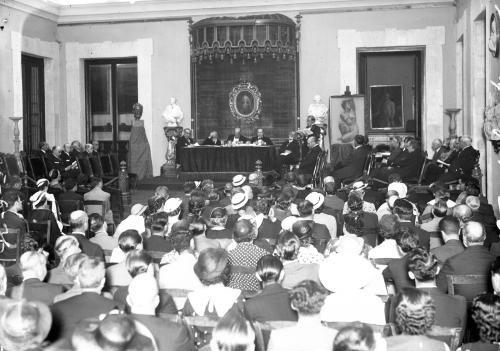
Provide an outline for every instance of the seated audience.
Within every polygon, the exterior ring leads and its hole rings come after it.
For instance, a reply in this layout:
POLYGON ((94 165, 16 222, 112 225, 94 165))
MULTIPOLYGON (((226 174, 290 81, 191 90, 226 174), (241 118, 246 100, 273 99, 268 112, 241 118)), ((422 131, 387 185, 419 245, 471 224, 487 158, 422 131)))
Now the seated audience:
POLYGON ((373 331, 369 325, 362 323, 354 323, 349 326, 343 328, 339 330, 336 336, 334 341, 333 350, 338 351, 374 351, 376 347, 376 343, 373 331))
MULTIPOLYGON (((464 332, 467 318, 467 304, 465 298, 459 295, 450 295, 442 293, 436 286, 436 277, 439 270, 439 263, 433 254, 422 248, 416 248, 409 254, 408 267, 410 279, 415 280, 415 287, 420 290, 427 292, 433 300, 435 308, 435 325, 445 327, 462 328, 462 336, 464 332)), ((395 317, 393 313, 395 307, 393 303, 391 309, 390 322, 394 322, 395 317)))
POLYGON ((82 262, 88 258, 88 256, 80 252, 68 256, 63 266, 64 272, 72 283, 70 286, 69 290, 54 297, 54 303, 58 302, 82 293, 82 291, 79 286, 78 278, 79 267, 82 262))
MULTIPOLYGON (((432 232, 439 232, 439 224, 442 219, 448 214, 448 208, 443 200, 440 200, 435 202, 432 208, 431 212, 426 220, 422 220, 423 223, 420 226, 421 229, 431 233, 432 232)), ((423 219, 424 215, 420 217, 423 219)))
POLYGON ((256 266, 259 259, 269 253, 253 243, 256 236, 255 229, 251 222, 245 219, 241 219, 235 224, 233 237, 237 247, 229 251, 228 260, 230 267, 230 271, 228 287, 252 292, 259 290, 259 283, 255 275, 256 266))
POLYGON ((158 284, 153 276, 146 274, 139 274, 133 278, 128 288, 128 295, 126 299, 129 306, 130 306, 131 318, 141 323, 147 327, 154 337, 159 350, 166 351, 194 351, 195 349, 186 327, 179 323, 175 323, 161 318, 156 315, 156 309, 160 301, 158 284))
POLYGON ((474 296, 486 290, 488 286, 488 275, 491 263, 495 260, 495 256, 493 256, 483 244, 485 239, 485 235, 484 226, 480 223, 471 221, 465 224, 462 232, 465 249, 464 251, 446 260, 437 278, 437 285, 445 294, 448 290, 446 275, 463 275, 467 274, 484 275, 484 284, 478 284, 473 286, 467 285, 457 285, 455 293, 466 297, 468 301, 472 301, 474 296))
MULTIPOLYGON (((323 254, 319 252, 315 245, 316 239, 312 237, 313 232, 313 228, 310 222, 306 222, 301 220, 295 220, 291 228, 292 233, 297 236, 300 242, 300 246, 299 251, 297 255, 298 262, 305 264, 310 263, 321 263, 324 259, 323 254)), ((286 220, 284 223, 286 224, 286 220)), ((291 218, 295 219, 294 217, 291 218)))
POLYGON ((391 215, 393 214, 394 204, 395 200, 400 198, 397 191, 392 190, 388 190, 386 194, 386 200, 383 204, 379 206, 376 213, 379 220, 381 219, 383 215, 391 215))
POLYGON ((299 216, 299 221, 303 223, 308 225, 311 229, 310 233, 313 239, 314 239, 312 243, 317 250, 322 253, 325 249, 326 245, 331 238, 330 233, 327 226, 323 224, 319 223, 314 220, 314 207, 312 203, 307 200, 299 202, 297 208, 299 216))
POLYGON ((257 240, 261 241, 264 240, 271 246, 275 246, 279 233, 281 229, 281 221, 274 218, 272 220, 269 215, 270 211, 270 199, 262 198, 255 201, 255 207, 257 227, 257 240))
POLYGON ((464 247, 462 243, 459 238, 460 227, 460 223, 458 219, 452 216, 445 216, 439 223, 439 230, 441 234, 444 245, 437 247, 433 248, 431 251, 436 258, 437 258, 441 265, 449 258, 454 256, 464 251, 464 247))
MULTIPOLYGON (((37 187, 38 191, 33 195, 30 198, 33 208, 29 216, 29 223, 40 223, 48 221, 50 222, 50 239, 49 243, 52 247, 57 239, 61 234, 62 224, 59 218, 59 213, 56 201, 53 195, 48 193, 48 180, 44 179, 37 180, 37 187)), ((45 232, 39 233, 41 232, 32 233, 32 235, 41 247, 47 241, 47 235, 45 232)))
POLYGON ((335 165, 335 171, 333 172, 333 176, 336 182, 340 184, 346 181, 353 181, 362 175, 366 159, 369 153, 370 152, 368 148, 364 146, 365 142, 365 137, 362 135, 355 135, 354 138, 354 149, 352 153, 345 159, 335 165))
POLYGON ((481 351, 494 351, 498 350, 500 339, 500 326, 499 322, 500 310, 500 296, 492 294, 480 294, 474 298, 472 305, 471 312, 472 317, 477 327, 479 334, 479 341, 462 345, 460 350, 481 351))
POLYGON ((291 208, 293 200, 293 196, 291 191, 287 191, 283 190, 278 196, 275 201, 275 204, 271 207, 270 212, 270 216, 281 222, 286 218, 292 215, 291 208))
POLYGON ((119 286, 128 286, 132 278, 129 273, 126 266, 126 258, 129 253, 136 249, 141 250, 142 248, 142 237, 134 230, 125 230, 120 236, 118 240, 118 247, 114 250, 110 261, 117 264, 112 265, 106 269, 106 286, 110 287, 119 286), (117 259, 121 256, 121 260, 117 259), (119 254, 115 254, 116 251, 119 254))
POLYGON ((263 322, 276 320, 277 321, 297 321, 297 312, 291 309, 289 291, 281 286, 281 282, 284 276, 283 265, 279 259, 271 255, 265 255, 257 262, 256 275, 262 289, 256 296, 246 300, 244 307, 245 315, 249 320, 254 321, 263 322))
POLYGON ((366 244, 372 247, 376 246, 378 242, 378 219, 376 213, 367 212, 362 210, 363 203, 362 199, 355 194, 357 193, 352 193, 347 202, 350 212, 344 216, 344 232, 347 233, 354 234, 362 238, 366 244))
POLYGON ((351 211, 348 204, 348 200, 353 197, 358 198, 356 199, 361 199, 362 203, 362 210, 365 212, 376 213, 375 205, 372 203, 364 200, 365 193, 364 188, 367 185, 360 182, 356 182, 353 186, 357 186, 355 187, 358 189, 350 191, 347 201, 344 204, 343 210, 342 212, 344 215, 350 213, 351 211), (357 187, 359 183, 361 183, 359 188, 357 187))
POLYGON ((181 220, 182 214, 182 200, 179 198, 169 198, 165 203, 163 209, 167 216, 168 216, 168 220, 167 227, 165 232, 167 236, 170 235, 172 227, 174 224, 181 220))
POLYGON ((342 211, 344 207, 344 202, 341 198, 336 195, 336 189, 337 187, 334 178, 330 176, 325 177, 323 182, 324 184, 324 189, 326 193, 325 198, 324 204, 326 208, 330 208, 335 211, 342 211))
MULTIPOLYGON (((104 204, 105 221, 109 224, 114 224, 113 213, 110 206, 110 200, 111 196, 110 193, 103 191, 103 183, 102 179, 97 177, 93 177, 90 181, 91 190, 84 194, 84 201, 89 201, 93 200, 98 201, 102 201, 104 204)), ((86 207, 87 214, 96 213, 101 213, 101 206, 91 205, 86 207)))
POLYGON ((460 179, 467 180, 472 178, 472 172, 476 163, 476 161, 479 156, 479 151, 473 148, 472 143, 472 139, 468 136, 461 136, 459 143, 460 150, 454 160, 450 162, 450 165, 447 173, 443 174, 439 177, 439 180, 446 183, 451 181, 460 179))
POLYGON ((217 207, 212 210, 210 215, 209 222, 210 227, 205 234, 208 239, 232 239, 232 228, 228 228, 226 227, 228 219, 227 211, 221 207, 217 207))
POLYGON ((310 136, 307 140, 308 151, 301 161, 299 165, 299 172, 305 175, 312 176, 318 157, 322 151, 318 143, 318 139, 314 136, 310 136))
POLYGON ((118 239, 122 232, 126 230, 132 229, 136 230, 139 234, 145 233, 145 219, 143 216, 146 210, 146 206, 138 203, 133 205, 131 209, 130 215, 120 222, 117 227, 113 235, 114 239, 118 239))
MULTIPOLYGON (((27 224, 20 212, 22 211, 23 207, 21 200, 17 191, 13 190, 7 190, 3 195, 3 199, 7 204, 7 211, 0 213, 0 226, 19 230, 19 241, 23 243, 27 230, 27 224)), ((16 259, 16 250, 13 248, 9 248, 6 244, 7 248, 0 254, 1 259, 16 259)))
MULTIPOLYGON (((83 196, 77 193, 76 192, 77 188, 77 184, 75 180, 73 178, 69 178, 64 181, 64 186, 65 192, 59 194, 59 202, 62 201, 71 201, 80 202, 80 205, 83 206, 83 196)), ((78 209, 84 209, 82 208, 84 207, 80 208, 78 209)))
POLYGON ((399 217, 400 228, 408 228, 413 231, 418 235, 418 239, 419 245, 429 250, 430 248, 430 233, 422 229, 418 228, 415 224, 415 217, 413 204, 409 201, 405 199, 397 199, 394 204, 394 208, 393 213, 399 217))
POLYGON ((378 224, 379 228, 379 232, 384 241, 380 244, 369 251, 368 258, 372 259, 381 258, 401 258, 403 255, 398 245, 396 240, 399 229, 399 223, 397 215, 387 214, 382 216, 378 224))
POLYGON ((300 162, 302 154, 305 156, 307 151, 305 147, 300 141, 300 135, 292 130, 288 135, 288 139, 282 143, 279 150, 280 156, 281 164, 286 165, 296 165, 300 162))
POLYGON ((313 221, 316 223, 325 225, 327 228, 331 239, 335 239, 337 235, 337 222, 335 217, 331 215, 324 212, 325 207, 324 204, 325 196, 322 189, 318 189, 317 191, 313 191, 306 196, 305 200, 310 202, 313 206, 313 221))
POLYGON ((150 198, 148 200, 148 205, 146 209, 145 209, 143 213, 146 217, 156 213, 162 210, 164 204, 169 197, 170 197, 168 188, 165 186, 158 186, 155 190, 155 191, 154 195, 150 198))
POLYGON ((377 169, 370 175, 374 178, 387 181, 390 174, 394 173, 398 173, 404 181, 418 176, 419 168, 421 165, 421 160, 422 154, 417 140, 411 139, 406 145, 405 149, 393 160, 389 163, 387 167, 377 169))
POLYGON ((333 329, 323 326, 321 322, 320 313, 328 293, 320 284, 310 280, 304 280, 293 288, 290 292, 291 307, 298 312, 298 323, 294 326, 272 330, 267 350, 270 351, 282 350, 293 351, 313 350, 318 351, 331 351, 334 339, 337 332, 333 329))
POLYGON ((101 215, 96 213, 92 213, 89 217, 90 226, 90 230, 94 235, 90 240, 91 242, 96 244, 100 246, 104 250, 112 250, 118 246, 118 241, 113 237, 108 234, 107 229, 107 224, 104 219, 101 215))
POLYGON ((48 276, 47 283, 57 284, 69 287, 73 286, 73 277, 69 276, 64 268, 67 260, 71 255, 76 254, 81 252, 78 241, 75 237, 69 235, 65 235, 58 238, 55 243, 55 251, 59 259, 59 265, 49 271, 47 275, 48 276))
POLYGON ((449 350, 448 346, 441 341, 432 339, 425 335, 433 327, 435 319, 435 306, 430 295, 425 291, 413 288, 403 288, 396 297, 395 304, 395 316, 396 326, 400 329, 401 334, 386 339, 388 351, 405 350, 413 350, 415 345, 419 345, 419 349, 424 350, 441 350, 445 351, 449 350))
POLYGON ((34 152, 34 156, 43 157, 47 157, 50 151, 50 147, 48 143, 45 141, 40 141, 38 145, 39 147, 39 149, 34 152))
POLYGON ((144 239, 143 245, 145 250, 150 251, 154 251, 166 253, 172 251, 172 244, 170 238, 166 236, 166 233, 168 225, 168 217, 158 214, 151 217, 152 222, 150 226, 150 236, 144 239))
POLYGON ((247 320, 239 313, 229 313, 220 319, 213 331, 212 338, 210 342, 210 351, 253 351, 255 347, 255 333, 253 328, 247 320))
POLYGON ((89 257, 81 262, 78 273, 77 280, 79 286, 81 290, 81 294, 77 295, 56 303, 51 308, 53 319, 53 324, 50 336, 50 340, 57 340, 70 338, 78 322, 87 318, 97 318, 100 314, 107 313, 119 307, 115 301, 106 298, 100 295, 105 282, 105 269, 103 261, 94 257, 89 257))
POLYGON ((100 246, 92 242, 86 238, 86 233, 88 229, 88 216, 84 211, 78 210, 71 213, 70 218, 70 227, 72 231, 70 235, 74 236, 78 241, 81 251, 85 254, 91 257, 99 257, 104 263, 104 252, 100 246))
POLYGON ((42 253, 34 251, 29 251, 22 254, 20 258, 20 262, 23 278, 23 283, 19 286, 14 287, 11 293, 11 297, 15 299, 25 299, 28 301, 38 301, 48 305, 52 304, 55 296, 63 292, 63 286, 43 282, 47 273, 47 261, 46 256, 42 253))

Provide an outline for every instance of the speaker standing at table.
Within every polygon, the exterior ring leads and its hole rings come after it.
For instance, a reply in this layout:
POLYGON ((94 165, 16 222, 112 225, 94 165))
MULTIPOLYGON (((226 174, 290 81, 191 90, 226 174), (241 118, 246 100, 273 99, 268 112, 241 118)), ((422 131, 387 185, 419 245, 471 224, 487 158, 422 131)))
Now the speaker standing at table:
POLYGON ((221 146, 221 140, 220 140, 217 132, 216 131, 212 131, 208 137, 203 141, 202 145, 208 146, 212 145, 213 146, 221 146))
POLYGON ((274 145, 273 144, 270 138, 264 136, 264 133, 262 128, 259 128, 257 131, 257 136, 252 138, 251 141, 252 144, 261 146, 272 145, 274 145))
POLYGON ((128 164, 130 173, 137 174, 137 180, 141 180, 145 178, 153 176, 152 160, 151 155, 150 146, 145 132, 144 123, 141 119, 143 111, 143 106, 139 103, 135 103, 133 106, 134 120, 132 123, 129 146, 129 160, 128 164))

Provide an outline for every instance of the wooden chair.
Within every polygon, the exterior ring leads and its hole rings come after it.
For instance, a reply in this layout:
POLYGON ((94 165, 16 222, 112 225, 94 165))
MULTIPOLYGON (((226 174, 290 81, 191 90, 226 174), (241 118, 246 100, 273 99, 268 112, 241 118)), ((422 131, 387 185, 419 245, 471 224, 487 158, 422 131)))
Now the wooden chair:
POLYGON ((59 200, 58 202, 60 213, 61 211, 61 219, 63 223, 69 223, 69 217, 71 213, 72 212, 78 210, 83 210, 84 208, 83 202, 79 200, 59 200))
POLYGON ((8 266, 19 262, 20 252, 20 233, 19 229, 8 228, 4 228, 0 229, 0 263, 4 265, 4 266, 8 266))
POLYGON ((101 164, 100 157, 95 156, 93 157, 89 157, 89 162, 94 176, 101 178, 103 180, 104 186, 108 186, 118 180, 118 176, 111 175, 107 175, 105 174, 101 164))
POLYGON ((94 174, 91 166, 90 161, 88 157, 77 157, 77 161, 79 168, 83 174, 87 175, 90 178, 94 176, 94 174))
POLYGON ((11 154, 5 154, 3 157, 4 162, 6 171, 7 172, 6 174, 10 176, 21 176, 21 172, 22 173, 17 160, 15 156, 11 154))
POLYGON ((312 179, 312 183, 314 187, 322 187, 323 185, 323 179, 324 169, 326 162, 327 152, 325 151, 321 151, 318 156, 316 162, 313 172, 312 179))
POLYGON ((447 280, 448 294, 453 295, 457 294, 457 286, 467 286, 475 289, 471 289, 477 292, 476 293, 472 293, 468 296, 465 296, 467 300, 469 305, 475 295, 487 290, 488 280, 488 276, 484 275, 446 275, 447 280))
POLYGON ((460 343, 461 338, 462 328, 458 327, 456 328, 436 326, 433 326, 431 330, 426 334, 430 337, 445 342, 449 347, 451 351, 455 351, 458 347, 460 343))
POLYGON ((28 222, 28 231, 33 238, 39 243, 40 247, 45 243, 48 244, 50 243, 51 235, 51 221, 49 220, 41 221, 33 220, 28 222))
POLYGON ((103 173, 104 175, 109 176, 116 176, 119 174, 114 172, 113 164, 111 160, 111 158, 109 154, 101 154, 100 156, 99 154, 99 159, 103 173))
MULTIPOLYGON (((375 333, 378 333, 385 337, 393 336, 396 333, 395 326, 390 323, 384 325, 368 324, 372 329, 375 333)), ((352 322, 323 322, 324 325, 330 328, 334 329, 339 330, 345 327, 352 325, 352 322)))
POLYGON ((31 176, 29 173, 27 174, 35 180, 42 178, 48 178, 48 170, 45 161, 43 157, 33 156, 29 156, 28 159, 29 170, 31 170, 31 176))
POLYGON ((158 264, 159 265, 163 257, 166 253, 161 251, 146 251, 153 259, 154 263, 158 264))
POLYGON ((347 184, 351 185, 355 182, 362 180, 368 176, 371 172, 373 161, 374 156, 373 153, 369 152, 366 156, 363 166, 362 174, 359 176, 353 178, 349 178, 342 181, 343 184, 347 184))
POLYGON ((89 215, 93 213, 97 213, 101 215, 104 219, 105 218, 106 212, 106 204, 104 201, 94 200, 85 200, 83 204, 84 206, 85 212, 89 215))

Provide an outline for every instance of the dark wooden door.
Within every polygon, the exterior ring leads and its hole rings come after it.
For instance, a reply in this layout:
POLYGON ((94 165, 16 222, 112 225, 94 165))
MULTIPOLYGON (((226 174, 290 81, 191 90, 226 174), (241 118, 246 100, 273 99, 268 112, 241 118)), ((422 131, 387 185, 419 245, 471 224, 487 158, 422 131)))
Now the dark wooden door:
POLYGON ((22 78, 23 100, 23 150, 29 152, 38 149, 40 141, 45 141, 45 120, 44 89, 44 59, 26 55, 22 55, 22 78))

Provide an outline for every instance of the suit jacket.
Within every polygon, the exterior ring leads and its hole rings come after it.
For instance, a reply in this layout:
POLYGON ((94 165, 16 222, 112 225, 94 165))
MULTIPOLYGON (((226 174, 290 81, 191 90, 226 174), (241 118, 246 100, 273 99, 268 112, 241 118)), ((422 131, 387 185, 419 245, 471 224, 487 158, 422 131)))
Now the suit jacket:
POLYGON ((367 155, 369 154, 369 150, 365 146, 360 146, 355 148, 351 154, 350 157, 344 160, 339 164, 339 169, 335 170, 333 174, 334 178, 338 181, 342 181, 346 179, 353 180, 363 174, 363 169, 367 155))
MULTIPOLYGON (((269 137, 263 136, 262 139, 263 144, 266 145, 273 145, 273 143, 269 137)), ((251 141, 252 144, 257 142, 258 141, 258 137, 253 137, 252 136, 251 141)))
POLYGON ((84 199, 82 195, 72 191, 68 191, 61 193, 59 196, 59 201, 63 200, 76 201, 81 201, 83 205, 83 203, 84 199))
POLYGON ((49 152, 39 149, 34 152, 34 156, 41 157, 47 157, 47 155, 51 152, 49 152))
POLYGON ((73 234, 68 234, 75 237, 79 243, 79 246, 82 252, 87 255, 91 257, 97 257, 101 258, 103 262, 105 262, 105 258, 104 253, 101 247, 98 245, 91 242, 82 234, 72 233, 73 234))
POLYGON ((121 307, 118 303, 113 300, 104 297, 94 292, 83 292, 83 293, 56 303, 51 306, 51 310, 53 319, 49 340, 59 340, 65 338, 70 338, 77 323, 84 319, 97 317, 101 314, 105 314, 114 309, 120 309, 121 307))
MULTIPOLYGON (((23 242, 25 235, 27 231, 27 224, 24 218, 22 218, 18 215, 10 211, 4 211, 0 216, 0 226, 3 228, 4 223, 8 228, 15 229, 19 229, 20 242, 23 242)), ((5 249, 0 255, 3 258, 10 259, 16 257, 16 249, 5 249)), ((15 242, 11 242, 8 238, 9 243, 15 244, 15 242)))
POLYGON ((430 248, 430 233, 426 231, 415 226, 413 223, 409 222, 400 222, 400 227, 409 227, 413 229, 417 234, 419 238, 419 244, 420 246, 426 248, 428 251, 430 248))
POLYGON ((194 344, 190 339, 188 331, 185 326, 179 323, 175 323, 155 316, 138 314, 131 314, 130 316, 135 320, 145 325, 150 330, 156 341, 158 346, 158 349, 162 351, 192 351, 196 350, 194 344))
POLYGON ((207 138, 203 141, 202 145, 215 145, 219 146, 221 145, 221 141, 220 139, 216 139, 218 140, 214 142, 214 140, 210 138, 207 138))
POLYGON ((448 258, 449 258, 454 256, 464 251, 464 247, 461 241, 453 239, 446 242, 443 246, 437 247, 431 250, 431 251, 436 257, 442 265, 448 258))
POLYGON ((299 168, 304 174, 308 174, 312 175, 317 159, 320 154, 321 150, 322 151, 319 145, 316 145, 316 146, 309 150, 309 151, 300 163, 299 168))
POLYGON ((156 235, 150 235, 152 236, 144 240, 144 250, 155 251, 165 252, 165 253, 169 252, 173 249, 172 244, 169 238, 164 238, 160 236, 156 235))
POLYGON ((395 148, 397 149, 392 150, 387 160, 387 164, 390 165, 391 165, 394 160, 398 158, 401 153, 402 151, 403 153, 403 149, 399 148, 395 148))
POLYGON ((56 169, 62 173, 66 167, 63 160, 62 159, 55 156, 51 153, 47 155, 46 160, 47 167, 49 171, 53 169, 56 169))
POLYGON ((29 301, 37 301, 42 302, 49 306, 52 305, 55 296, 64 292, 63 286, 43 282, 35 278, 25 280, 20 286, 13 287, 10 297, 15 299, 19 299, 23 298, 29 301))
POLYGON ((66 151, 62 151, 60 157, 60 158, 63 162, 63 166, 66 167, 73 163, 76 159, 71 155, 70 154, 65 152, 66 151))
POLYGON ((314 245, 318 252, 323 253, 326 247, 326 245, 331 238, 330 234, 327 227, 323 224, 318 223, 314 222, 311 220, 304 220, 299 218, 299 220, 301 220, 305 222, 312 222, 312 236, 315 240, 314 241, 314 245))
POLYGON ((385 281, 393 281, 394 283, 396 292, 400 291, 401 288, 408 287, 414 287, 415 285, 414 281, 409 278, 408 273, 408 261, 409 259, 408 254, 400 258, 389 261, 388 265, 382 273, 385 281))
POLYGON ((421 151, 418 149, 412 152, 405 150, 392 162, 392 166, 395 168, 392 173, 399 173, 403 179, 405 179, 418 176, 419 168, 420 163, 422 155, 421 151))
POLYGON ((479 155, 479 151, 475 150, 471 145, 461 150, 458 154, 456 158, 451 162, 449 170, 450 172, 462 175, 462 176, 471 177, 472 173, 476 160, 479 155))
POLYGON ((290 141, 287 139, 280 147, 279 152, 282 153, 286 150, 292 151, 289 155, 285 156, 281 156, 281 157, 285 164, 297 164, 301 158, 301 154, 303 158, 307 153, 306 149, 303 143, 302 154, 301 151, 299 141, 295 140, 290 141))
POLYGON ((258 321, 260 322, 284 320, 289 321, 297 321, 297 312, 291 309, 289 291, 277 283, 266 286, 266 287, 257 295, 247 300, 244 304, 244 310, 246 318, 252 321, 258 321))
MULTIPOLYGON (((240 134, 239 139, 240 143, 245 143, 250 140, 246 137, 240 134)), ((235 135, 233 134, 232 134, 228 136, 227 141, 232 141, 230 142, 234 141, 234 139, 235 135)))
POLYGON ((473 286, 456 286, 455 290, 455 294, 465 296, 468 301, 471 301, 476 295, 485 291, 489 284, 490 263, 496 258, 483 246, 481 245, 474 245, 466 248, 463 252, 448 259, 444 264, 437 278, 437 285, 440 290, 445 293, 448 291, 446 275, 464 275, 468 274, 485 275, 485 279, 484 284, 480 284, 473 286))

